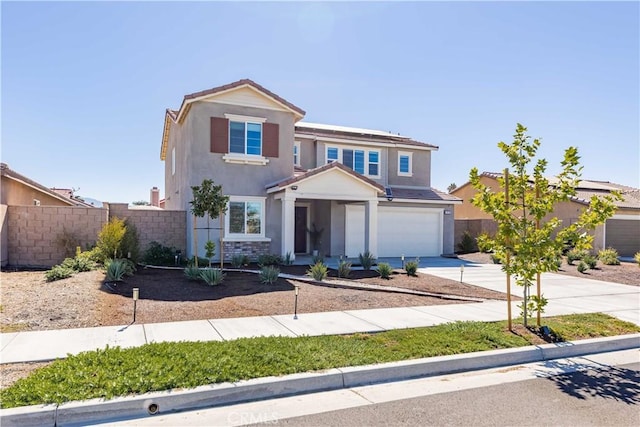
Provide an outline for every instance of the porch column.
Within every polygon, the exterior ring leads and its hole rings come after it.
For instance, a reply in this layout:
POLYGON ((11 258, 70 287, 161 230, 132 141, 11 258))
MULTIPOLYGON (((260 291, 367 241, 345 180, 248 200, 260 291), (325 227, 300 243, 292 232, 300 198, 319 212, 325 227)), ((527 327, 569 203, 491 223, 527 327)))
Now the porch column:
POLYGON ((377 257, 378 249, 377 233, 378 227, 378 200, 370 200, 366 202, 365 211, 365 250, 367 250, 375 257, 377 257))
POLYGON ((296 197, 285 193, 285 195, 281 198, 282 208, 282 216, 281 255, 284 256, 290 252, 292 259, 295 259, 295 204, 296 197))

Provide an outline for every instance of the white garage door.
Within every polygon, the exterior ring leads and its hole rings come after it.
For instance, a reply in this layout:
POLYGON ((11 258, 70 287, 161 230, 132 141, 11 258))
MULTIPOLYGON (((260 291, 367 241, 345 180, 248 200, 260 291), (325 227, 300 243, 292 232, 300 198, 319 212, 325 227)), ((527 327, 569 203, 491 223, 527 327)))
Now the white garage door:
MULTIPOLYGON (((378 210, 378 257, 400 257, 403 253, 406 257, 427 256, 439 256, 442 252, 442 209, 424 208, 408 208, 381 206, 378 210)), ((365 214, 364 205, 346 205, 346 224, 345 251, 348 257, 356 257, 360 253, 364 252, 364 229, 365 214)))

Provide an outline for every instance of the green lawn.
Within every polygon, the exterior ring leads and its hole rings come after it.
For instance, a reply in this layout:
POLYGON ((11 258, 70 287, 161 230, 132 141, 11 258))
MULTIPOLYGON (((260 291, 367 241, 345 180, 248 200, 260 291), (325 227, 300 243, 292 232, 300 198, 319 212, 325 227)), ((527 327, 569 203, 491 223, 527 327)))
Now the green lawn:
MULTIPOLYGON (((128 349, 113 348, 87 352, 56 361, 0 392, 1 405, 5 408, 46 403, 56 403, 94 398, 105 398, 178 388, 188 388, 209 384, 335 368, 488 350, 517 347, 530 345, 536 337, 532 334, 517 335, 506 330, 506 322, 485 323, 481 322, 457 322, 433 327, 390 331, 373 334, 358 334, 343 336, 300 337, 296 338, 278 337, 246 338, 232 341, 156 343, 128 349)), ((557 335, 568 341, 585 338, 617 335, 640 332, 640 327, 600 314, 587 314, 547 318, 543 321, 557 335)))

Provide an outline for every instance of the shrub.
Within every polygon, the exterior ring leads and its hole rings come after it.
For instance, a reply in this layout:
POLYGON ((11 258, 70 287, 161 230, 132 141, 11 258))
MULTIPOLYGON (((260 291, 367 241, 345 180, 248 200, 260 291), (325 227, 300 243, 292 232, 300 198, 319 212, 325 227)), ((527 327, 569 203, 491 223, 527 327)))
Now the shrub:
POLYGON ((260 267, 276 265, 280 265, 283 263, 283 259, 280 255, 270 254, 263 254, 258 257, 257 262, 260 267))
POLYGON ((557 270, 560 270, 562 266, 562 257, 560 256, 554 260, 555 265, 557 268, 557 270))
POLYGON ((173 247, 168 247, 163 245, 156 241, 151 241, 147 247, 144 253, 143 259, 145 264, 161 266, 171 266, 175 265, 175 258, 177 250, 173 247))
POLYGON ((587 272, 588 268, 587 264, 583 261, 582 260, 578 263, 577 268, 577 270, 581 273, 587 272))
POLYGON ((215 252, 216 246, 215 242, 208 240, 205 244, 205 251, 206 251, 205 255, 208 260, 208 264, 210 268, 211 266, 211 259, 215 256, 215 252))
POLYGON ((106 260, 106 282, 115 282, 122 281, 128 270, 128 266, 126 260, 122 259, 115 259, 111 260, 106 260))
POLYGON ((464 231, 461 242, 457 245, 460 253, 468 253, 476 251, 476 242, 475 240, 468 231, 464 231))
POLYGON ((56 265, 49 270, 45 272, 45 277, 47 282, 59 280, 71 277, 75 273, 71 268, 60 265, 56 265))
POLYGON ((390 277, 393 272, 393 268, 387 263, 382 262, 378 264, 377 269, 378 272, 383 279, 390 279, 390 277))
POLYGON ((223 280, 225 276, 221 269, 213 268, 207 268, 200 271, 200 275, 201 279, 205 281, 209 286, 215 286, 220 284, 223 280))
POLYGON ((338 277, 343 278, 347 278, 350 276, 352 267, 352 263, 347 261, 341 260, 340 261, 338 267, 337 274, 338 272, 338 277))
POLYGON ((640 267, 640 252, 637 252, 634 256, 634 258, 639 267, 640 267))
POLYGON ((136 264, 140 259, 140 253, 139 238, 138 234, 137 229, 134 224, 131 223, 127 220, 125 220, 125 231, 124 235, 120 244, 120 254, 122 258, 126 258, 130 259, 136 264))
POLYGON ((495 254, 491 254, 490 257, 493 263, 496 264, 501 264, 501 262, 500 258, 496 255, 495 254))
POLYGON ((359 254, 359 259, 360 263, 364 270, 370 270, 375 261, 375 257, 368 251, 367 250, 364 254, 362 253, 359 254))
POLYGON ((608 265, 619 265, 620 263, 618 258, 619 254, 614 248, 608 248, 606 249, 600 250, 598 254, 598 258, 603 264, 608 265))
POLYGON ((597 258, 592 255, 588 254, 589 255, 585 255, 582 260, 587 265, 589 269, 595 269, 597 265, 597 258))
POLYGON ((117 217, 113 217, 109 222, 104 225, 98 235, 98 240, 96 246, 101 258, 100 262, 104 262, 108 259, 118 258, 120 254, 120 246, 126 232, 125 222, 117 217))
POLYGON ((276 282, 281 271, 276 267, 272 266, 265 266, 261 268, 260 275, 260 279, 261 283, 266 284, 272 284, 276 282))
MULTIPOLYGON (((209 264, 210 260, 206 258, 200 257, 198 257, 198 266, 205 266, 209 264)), ((190 258, 187 261, 187 266, 195 266, 195 256, 190 258)))
POLYGON ((231 263, 233 267, 238 268, 243 267, 241 266, 246 265, 250 262, 247 256, 243 254, 234 254, 231 259, 231 263))
POLYGON ((88 256, 83 256, 79 255, 74 258, 66 258, 61 264, 61 266, 68 268, 76 272, 84 272, 93 270, 97 268, 97 266, 95 262, 91 260, 88 256))
POLYGON ((323 263, 322 262, 318 262, 313 265, 309 267, 311 268, 307 271, 307 274, 317 281, 322 281, 326 279, 328 270, 327 266, 323 263))
POLYGON ((283 260, 283 264, 286 265, 292 265, 294 261, 293 258, 293 256, 291 252, 287 252, 283 260))
POLYGON ((184 269, 184 274, 187 278, 189 280, 193 281, 197 281, 201 279, 201 269, 194 266, 189 266, 184 269))
POLYGON ((573 250, 568 251, 566 257, 567 255, 567 261, 569 265, 573 265, 573 262, 578 260, 582 260, 588 253, 585 251, 579 251, 575 249, 571 249, 573 250))
POLYGON ((419 259, 417 258, 413 261, 407 261, 404 266, 405 270, 409 276, 416 276, 418 267, 419 265, 419 259))

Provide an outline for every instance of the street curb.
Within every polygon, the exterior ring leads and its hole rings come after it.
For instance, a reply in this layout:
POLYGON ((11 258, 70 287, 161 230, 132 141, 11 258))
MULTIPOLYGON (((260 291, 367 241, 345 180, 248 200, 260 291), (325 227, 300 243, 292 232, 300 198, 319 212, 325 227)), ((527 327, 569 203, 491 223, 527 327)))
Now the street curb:
POLYGON ((215 384, 187 390, 176 390, 148 393, 131 397, 122 397, 106 401, 99 399, 71 402, 60 405, 39 405, 0 410, 0 425, 5 426, 65 426, 148 417, 159 414, 260 400, 394 381, 401 381, 415 378, 515 365, 583 355, 640 348, 640 334, 590 339, 572 342, 487 351, 448 356, 442 356, 381 364, 331 369, 321 372, 295 374, 279 377, 266 377, 232 383, 215 384))

